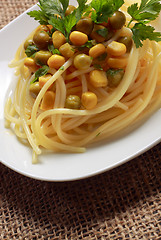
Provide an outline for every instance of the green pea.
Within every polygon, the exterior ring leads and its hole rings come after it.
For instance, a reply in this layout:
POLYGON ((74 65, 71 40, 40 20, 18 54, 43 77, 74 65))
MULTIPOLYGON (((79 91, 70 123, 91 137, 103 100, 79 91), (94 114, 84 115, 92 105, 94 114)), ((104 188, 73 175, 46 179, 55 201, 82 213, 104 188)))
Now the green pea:
POLYGON ((124 70, 122 69, 110 69, 105 73, 107 74, 108 84, 109 87, 114 88, 118 86, 122 79, 124 75, 124 70))
POLYGON ((112 29, 116 30, 121 29, 124 25, 126 21, 126 18, 124 13, 120 11, 116 11, 112 16, 112 17, 109 18, 110 26, 111 24, 112 29))
POLYGON ((50 37, 49 37, 48 33, 42 30, 38 31, 37 30, 33 37, 33 40, 36 46, 40 49, 46 49, 50 41, 50 37))
POLYGON ((37 64, 42 66, 43 65, 47 65, 48 58, 49 59, 52 55, 52 53, 48 51, 42 50, 38 51, 35 55, 35 58, 34 59, 36 63, 37 64))
POLYGON ((117 41, 124 44, 126 46, 127 52, 130 52, 132 45, 132 38, 129 36, 122 36, 124 37, 120 37, 117 41))
POLYGON ((80 109, 81 103, 80 97, 76 95, 69 95, 66 99, 65 103, 65 107, 71 109, 80 109))

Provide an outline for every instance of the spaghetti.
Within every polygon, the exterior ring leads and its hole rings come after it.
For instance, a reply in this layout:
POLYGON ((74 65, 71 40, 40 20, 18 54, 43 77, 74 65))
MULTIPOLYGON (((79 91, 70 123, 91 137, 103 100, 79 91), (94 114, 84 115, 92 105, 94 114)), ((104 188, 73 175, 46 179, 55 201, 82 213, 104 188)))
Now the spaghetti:
MULTIPOLYGON (((15 59, 9 66, 16 68, 16 75, 18 80, 14 94, 12 99, 8 97, 5 108, 6 127, 11 127, 18 138, 26 139, 30 144, 33 150, 33 163, 37 163, 37 155, 41 154, 44 148, 55 152, 59 151, 64 152, 73 152, 80 153, 85 151, 85 147, 95 142, 98 142, 116 135, 123 130, 134 125, 134 123, 139 123, 149 116, 161 106, 161 74, 160 70, 161 66, 161 44, 145 40, 142 48, 136 48, 133 42, 129 52, 123 53, 121 57, 114 56, 115 62, 119 59, 126 62, 125 66, 121 67, 110 67, 109 59, 112 55, 108 54, 102 64, 101 69, 97 69, 93 61, 88 68, 82 69, 76 68, 74 61, 75 57, 82 53, 77 48, 72 56, 65 59, 65 63, 58 69, 49 66, 47 74, 51 74, 49 78, 36 94, 31 91, 31 85, 34 81, 36 73, 24 64, 26 57, 23 43, 16 53, 15 59), (114 87, 107 83, 105 86, 96 87, 90 79, 91 72, 98 71, 120 73, 120 69, 124 71, 120 83, 114 87), (82 95, 88 91, 98 98, 95 106, 89 108, 82 104, 82 95), (66 106, 67 96, 77 96, 80 100, 80 105, 77 109, 66 106), (52 108, 50 104, 43 108, 42 106, 46 92, 53 97, 52 108)), ((125 33, 129 31, 124 27, 115 32, 117 33, 108 40, 100 43, 106 47, 125 33)), ((33 38, 36 29, 29 38, 33 38)), ((39 83, 40 76, 36 82, 39 83)), ((98 44, 97 41, 93 47, 98 44)), ((87 52, 86 48, 83 53, 87 52)), ((108 75, 106 75, 108 83, 108 75)), ((128 22, 128 15, 126 19, 128 22)))

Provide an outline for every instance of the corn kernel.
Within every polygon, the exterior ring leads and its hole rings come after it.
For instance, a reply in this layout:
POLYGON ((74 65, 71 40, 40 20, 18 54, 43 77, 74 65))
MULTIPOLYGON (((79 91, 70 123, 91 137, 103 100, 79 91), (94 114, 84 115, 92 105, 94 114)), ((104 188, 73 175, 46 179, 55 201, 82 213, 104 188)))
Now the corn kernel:
POLYGON ((35 62, 33 58, 27 57, 26 59, 25 57, 24 64, 27 68, 28 66, 28 69, 32 72, 34 72, 39 68, 35 62))
POLYGON ((77 31, 73 31, 72 33, 71 31, 70 37, 69 35, 70 40, 74 45, 79 46, 84 45, 88 40, 88 36, 85 34, 81 32, 77 31))
POLYGON ((89 110, 94 108, 97 104, 97 97, 95 93, 91 92, 88 91, 88 92, 83 93, 82 96, 81 100, 82 104, 85 108, 89 110))
MULTIPOLYGON (((46 75, 39 77, 39 85, 41 89, 45 84, 52 76, 51 74, 46 74, 46 75)), ((48 90, 52 89, 53 85, 53 83, 48 89, 48 90)))
POLYGON ((70 58, 71 57, 74 55, 74 50, 69 43, 66 43, 62 45, 59 49, 60 53, 66 58, 70 58))
POLYGON ((61 45, 63 45, 66 41, 66 39, 64 35, 60 32, 59 31, 55 31, 52 35, 52 38, 53 44, 55 48, 59 49, 61 45))
POLYGON ((48 91, 44 94, 40 107, 40 109, 44 110, 48 110, 53 108, 55 99, 55 93, 52 91, 48 91))
POLYGON ((117 41, 112 41, 107 47, 107 53, 113 56, 119 57, 120 56, 126 53, 126 47, 123 43, 115 42, 117 41))
POLYGON ((133 34, 132 33, 131 29, 126 27, 123 27, 121 30, 120 35, 119 33, 119 37, 121 37, 124 36, 122 37, 127 36, 132 37, 133 34))
POLYGON ((91 48, 90 48, 89 52, 89 56, 94 57, 92 58, 96 58, 104 53, 105 53, 106 49, 104 45, 100 43, 101 44, 97 44, 91 48))
POLYGON ((47 63, 50 68, 52 68, 59 69, 65 62, 65 58, 62 56, 55 54, 53 55, 49 58, 47 63))
POLYGON ((127 66, 128 60, 127 58, 122 58, 124 57, 120 58, 122 57, 118 58, 114 58, 110 57, 109 59, 108 57, 107 64, 110 68, 125 68, 127 66))
POLYGON ((108 83, 107 77, 105 72, 100 70, 94 70, 90 72, 89 76, 90 82, 93 86, 97 88, 98 87, 106 87, 108 83))

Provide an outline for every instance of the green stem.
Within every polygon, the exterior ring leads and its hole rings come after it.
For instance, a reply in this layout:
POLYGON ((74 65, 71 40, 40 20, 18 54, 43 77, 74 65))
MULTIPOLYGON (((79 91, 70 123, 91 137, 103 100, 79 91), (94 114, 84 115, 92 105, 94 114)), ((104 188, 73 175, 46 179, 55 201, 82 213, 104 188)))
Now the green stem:
POLYGON ((129 27, 133 20, 133 19, 132 17, 127 26, 129 29, 129 27))

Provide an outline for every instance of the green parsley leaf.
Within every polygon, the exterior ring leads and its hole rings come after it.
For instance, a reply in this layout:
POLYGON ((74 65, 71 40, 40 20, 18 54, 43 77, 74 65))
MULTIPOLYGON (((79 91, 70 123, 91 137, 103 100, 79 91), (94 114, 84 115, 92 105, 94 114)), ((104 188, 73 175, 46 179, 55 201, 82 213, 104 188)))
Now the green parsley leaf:
POLYGON ((101 133, 102 132, 98 132, 96 135, 97 138, 101 133))
POLYGON ((94 46, 95 44, 96 46, 96 41, 94 40, 88 40, 85 44, 79 47, 78 48, 79 51, 84 50, 84 48, 90 48, 94 46))
POLYGON ((103 28, 96 31, 96 32, 103 37, 106 38, 108 34, 108 29, 107 28, 103 28))
POLYGON ((52 54, 56 54, 61 55, 60 51, 58 49, 54 48, 54 45, 52 44, 50 45, 48 45, 48 49, 52 54))
POLYGON ((48 22, 50 24, 56 29, 63 33, 65 36, 65 30, 64 21, 61 19, 53 16, 53 18, 52 16, 48 22))
POLYGON ((141 0, 141 2, 140 6, 136 3, 132 4, 129 8, 128 6, 127 12, 130 14, 131 18, 130 22, 129 22, 127 27, 130 27, 130 25, 133 21, 138 22, 134 24, 134 25, 131 29, 133 33, 133 37, 132 37, 137 48, 143 46, 142 41, 147 39, 157 41, 161 41, 161 33, 159 32, 155 32, 155 29, 151 26, 147 25, 151 20, 155 20, 158 16, 161 10, 161 4, 159 0, 141 0))
POLYGON ((48 17, 46 17, 45 13, 43 11, 39 10, 33 10, 35 11, 31 11, 27 13, 30 17, 32 17, 36 20, 38 20, 40 24, 45 25, 49 24, 48 23, 48 17))
POLYGON ((135 43, 137 48, 143 46, 142 41, 147 39, 157 41, 155 42, 161 41, 161 33, 159 32, 155 32, 155 28, 151 26, 148 25, 148 26, 141 23, 136 23, 132 29, 133 35, 133 39, 135 43))
POLYGON ((91 5, 91 7, 96 11, 92 11, 92 13, 91 17, 93 21, 97 23, 101 23, 105 21, 108 21, 108 18, 112 16, 112 14, 116 11, 123 5, 124 1, 122 0, 114 0, 116 1, 110 0, 92 0, 91 5))
POLYGON ((38 69, 35 73, 35 77, 33 81, 32 80, 30 84, 32 84, 38 80, 38 78, 47 74, 49 70, 49 67, 47 65, 43 65, 42 67, 38 69))
POLYGON ((69 37, 70 32, 75 24, 77 23, 77 19, 75 15, 75 11, 72 11, 74 12, 65 17, 64 21, 65 33, 66 38, 68 39, 69 37))
POLYGON ((61 3, 63 7, 63 13, 65 14, 67 8, 69 4, 69 0, 60 0, 61 3))
POLYGON ((132 18, 132 20, 136 20, 136 21, 144 23, 154 20, 158 17, 159 13, 161 10, 161 6, 160 1, 156 0, 142 0, 140 6, 138 6, 138 3, 133 4, 129 7, 128 8, 128 12, 132 18))
POLYGON ((28 58, 29 57, 33 57, 34 54, 39 50, 36 45, 30 45, 26 48, 25 52, 28 58))
POLYGON ((96 64, 93 65, 95 69, 102 70, 104 69, 100 66, 102 65, 96 64))
POLYGON ((61 16, 62 18, 64 15, 64 10, 63 10, 61 2, 58 0, 39 0, 40 6, 39 4, 40 9, 44 12, 46 16, 51 17, 54 15, 58 15, 57 14, 61 16))
POLYGON ((64 70, 64 66, 61 66, 59 69, 59 71, 64 70))

